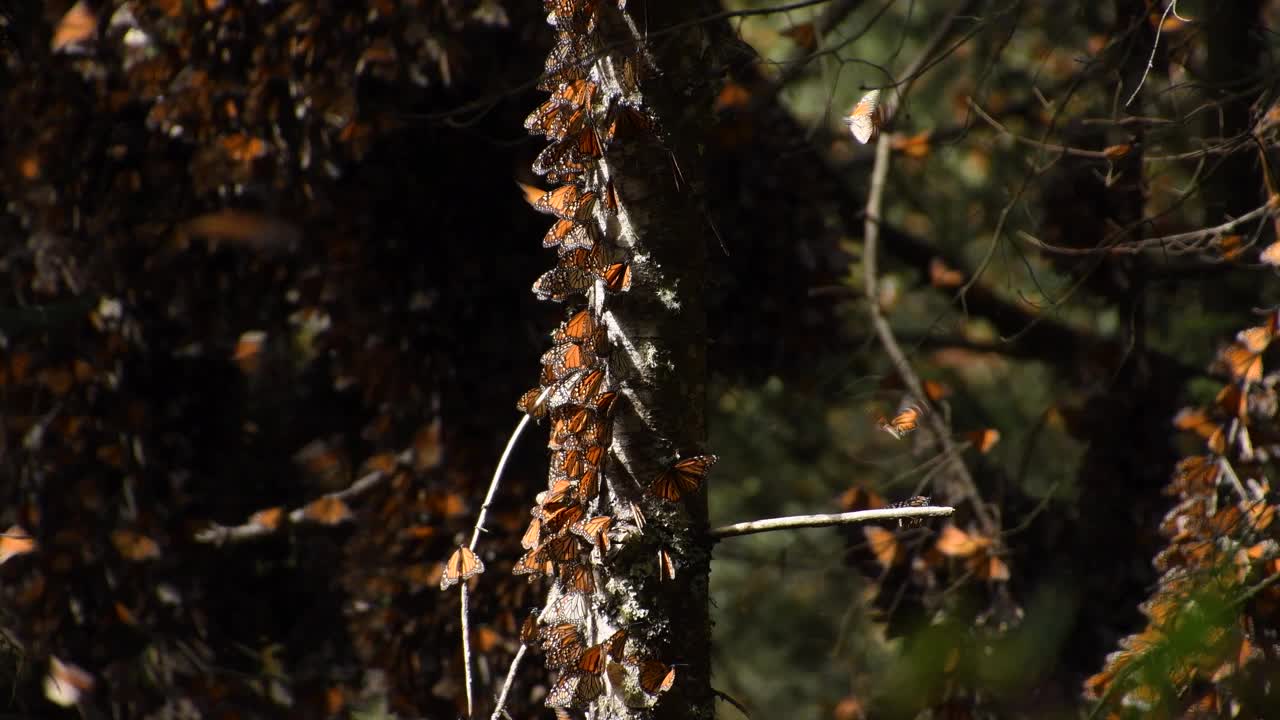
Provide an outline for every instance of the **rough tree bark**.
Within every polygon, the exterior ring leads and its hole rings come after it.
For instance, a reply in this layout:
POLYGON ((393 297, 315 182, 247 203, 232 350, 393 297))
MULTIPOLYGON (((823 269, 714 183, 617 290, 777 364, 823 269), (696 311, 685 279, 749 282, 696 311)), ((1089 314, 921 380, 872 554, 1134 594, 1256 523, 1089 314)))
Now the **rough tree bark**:
MULTIPOLYGON (((575 440, 574 414, 589 403, 574 391, 551 393, 548 404, 553 423, 549 492, 540 502, 544 530, 555 525, 557 482, 582 502, 587 516, 612 517, 607 541, 571 554, 531 549, 524 571, 549 573, 554 579, 538 623, 549 666, 563 671, 547 703, 598 718, 712 718, 715 709, 710 679, 709 557, 705 482, 664 500, 653 491, 654 480, 678 461, 705 453, 706 320, 703 297, 710 227, 700 206, 700 185, 695 177, 704 135, 712 120, 715 42, 700 21, 716 12, 713 3, 656 3, 634 17, 610 3, 548 2, 559 41, 549 60, 549 77, 557 76, 557 65, 579 63, 565 81, 543 82, 556 98, 574 95, 573 88, 593 88, 584 104, 599 126, 602 151, 578 172, 573 158, 548 172, 556 143, 534 168, 599 199, 587 218, 577 211, 559 216, 590 227, 599 255, 581 262, 601 276, 584 293, 589 311, 607 331, 607 351, 591 369, 606 369, 600 393, 616 392, 620 400, 597 418, 609 428, 575 440), (601 436, 609 444, 600 496, 586 490, 574 448, 590 449, 601 436), (588 562, 597 579, 586 592, 565 580, 565 570, 588 562), (573 648, 557 657, 557 632, 566 633, 573 648), (607 649, 611 661, 601 664, 598 647, 607 649), (619 630, 627 633, 621 646, 612 642, 619 630), (609 270, 624 265, 629 276, 609 270)), ((563 279, 581 277, 573 266, 579 256, 562 249, 560 264, 534 290, 556 299, 563 279)), ((568 374, 553 352, 551 379, 543 385, 580 384, 587 369, 568 374)), ((554 141, 560 117, 553 105, 530 120, 554 141)), ((589 130, 569 132, 578 148, 594 149, 589 130)))

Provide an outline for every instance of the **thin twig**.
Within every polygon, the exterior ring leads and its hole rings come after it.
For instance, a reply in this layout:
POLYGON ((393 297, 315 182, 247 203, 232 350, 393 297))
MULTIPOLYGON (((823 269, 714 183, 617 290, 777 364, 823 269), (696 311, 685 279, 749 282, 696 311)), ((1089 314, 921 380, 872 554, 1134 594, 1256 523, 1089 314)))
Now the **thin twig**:
MULTIPOLYGON (((480 509, 469 545, 469 549, 474 551, 484 527, 485 518, 495 496, 507 463, 520 437, 533 416, 524 414, 511 435, 497 464, 484 500, 480 509)), ((460 585, 462 638, 468 717, 473 717, 474 680, 472 670, 472 659, 470 645, 468 609, 469 594, 468 583, 464 581, 460 585)), ((543 403, 554 389, 554 385, 543 390, 532 406, 537 407, 543 403)))
MULTIPOLYGON (((474 552, 479 536, 484 530, 484 522, 498 487, 506 465, 516 445, 519 438, 532 417, 526 414, 521 419, 511 435, 497 465, 485 498, 478 514, 469 547, 474 552)), ((553 390, 555 386, 549 386, 540 395, 534 405, 540 405, 553 390)))
MULTIPOLYGON (((927 402, 921 383, 894 336, 891 326, 883 314, 878 297, 877 252, 885 183, 888 171, 892 143, 888 132, 878 138, 865 213, 863 248, 864 287, 871 323, 887 355, 910 392, 919 403, 927 402)), ((961 493, 950 493, 952 501, 962 496, 970 500, 975 515, 985 533, 992 538, 996 535, 997 525, 983 503, 967 467, 954 451, 954 444, 942 419, 935 413, 927 413, 926 420, 942 449, 942 454, 951 458, 950 463, 961 493)), ((914 73, 914 68, 926 62, 932 51, 944 41, 956 17, 968 7, 968 2, 964 8, 957 8, 950 13, 906 74, 910 78, 914 73)), ((889 98, 884 107, 884 123, 889 124, 909 86, 905 83, 899 94, 889 98)))
POLYGON ((1198 252, 1204 248, 1192 245, 1215 237, 1229 234, 1240 226, 1274 213, 1278 209, 1269 202, 1241 216, 1219 225, 1193 231, 1134 241, 1110 244, 1103 244, 1093 248, 1068 248, 1051 245, 1024 231, 1018 231, 1018 236, 1024 240, 1047 252, 1063 255, 1090 255, 1102 252, 1117 254, 1136 254, 1146 250, 1158 249, 1164 252, 1175 254, 1182 252, 1198 252))
MULTIPOLYGON (((254 523, 247 523, 235 526, 227 526, 214 523, 194 534, 194 539, 198 542, 222 545, 226 543, 252 540, 276 533, 288 524, 297 524, 308 520, 305 513, 306 505, 290 512, 287 517, 288 523, 279 523, 272 527, 254 523)), ((381 471, 374 471, 363 476, 349 487, 328 496, 336 498, 345 502, 358 497, 369 491, 388 475, 381 471)))
POLYGON ((474 718, 473 705, 473 691, 474 685, 469 638, 469 583, 464 581, 460 583, 460 605, 462 644, 464 657, 464 670, 467 707, 467 718, 474 718))
POLYGON ((1138 83, 1130 97, 1125 103, 1125 107, 1129 106, 1137 96, 1154 65, 1154 60, 1158 47, 1159 41, 1165 20, 1176 4, 1176 0, 1169 0, 1169 3, 1157 24, 1156 30, 1156 34, 1150 56, 1143 73, 1138 83))
POLYGON ((527 650, 527 646, 521 643, 519 648, 511 664, 501 691, 496 701, 496 707, 491 717, 491 720, 498 720, 503 713, 505 704, 510 690, 513 685, 518 668, 527 650))
MULTIPOLYGON (((993 129, 1017 142, 1048 152, 1059 153, 1071 156, 1106 161, 1112 160, 1104 151, 1087 150, 1043 141, 1019 135, 1010 130, 980 107, 973 99, 969 97, 968 102, 970 108, 993 129)), ((1232 138, 1203 149, 1168 155, 1144 155, 1142 159, 1144 163, 1181 161, 1202 158, 1209 155, 1233 153, 1248 143, 1247 139, 1242 136, 1232 138)))
POLYGON ((728 525, 713 529, 708 534, 711 539, 716 540, 771 531, 834 526, 881 520, 927 517, 944 517, 954 514, 954 508, 945 506, 924 506, 920 507, 886 508, 831 514, 823 514, 791 516, 744 522, 728 525))

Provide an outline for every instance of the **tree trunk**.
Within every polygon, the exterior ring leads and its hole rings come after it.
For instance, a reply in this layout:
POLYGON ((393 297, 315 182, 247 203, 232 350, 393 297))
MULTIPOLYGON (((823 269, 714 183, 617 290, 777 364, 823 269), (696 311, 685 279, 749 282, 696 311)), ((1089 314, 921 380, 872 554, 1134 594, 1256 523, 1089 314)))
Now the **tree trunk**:
MULTIPOLYGON (((701 209, 694 175, 700 162, 698 148, 712 117, 709 59, 711 43, 698 19, 716 11, 709 3, 663 3, 647 6, 639 23, 605 2, 598 9, 550 19, 561 37, 549 62, 550 78, 567 55, 576 54, 579 70, 564 73, 565 81, 544 83, 555 95, 569 90, 577 73, 595 83, 598 95, 585 103, 599 127, 600 157, 567 180, 599 199, 589 217, 575 220, 591 227, 602 254, 587 262, 601 277, 584 290, 590 312, 607 331, 608 347, 595 367, 606 371, 599 393, 618 392, 618 402, 598 420, 612 426, 596 436, 609 444, 600 497, 579 490, 587 517, 612 516, 607 542, 588 550, 590 561, 567 560, 568 568, 589 561, 597 579, 589 593, 569 586, 559 566, 538 625, 550 665, 564 668, 547 703, 600 718, 711 718, 715 712, 710 680, 709 556, 705 482, 689 483, 678 498, 659 498, 649 488, 679 460, 701 455, 705 441, 706 321, 703 297, 709 226, 701 209), (567 654, 577 662, 555 657, 553 630, 573 625, 581 634, 581 643, 567 654), (627 633, 622 647, 609 642, 619 630, 627 633), (607 651, 610 662, 596 662, 607 651)), ((586 401, 557 390, 549 400, 553 429, 550 489, 580 468, 565 455, 572 440, 556 443, 557 426, 586 401)), ((573 254, 562 249, 560 267, 572 274, 573 254)), ((533 551, 530 564, 542 564, 550 554, 533 551)), ((582 381, 585 370, 562 380, 572 385, 582 381)), ((701 480, 701 468, 682 479, 701 480)))

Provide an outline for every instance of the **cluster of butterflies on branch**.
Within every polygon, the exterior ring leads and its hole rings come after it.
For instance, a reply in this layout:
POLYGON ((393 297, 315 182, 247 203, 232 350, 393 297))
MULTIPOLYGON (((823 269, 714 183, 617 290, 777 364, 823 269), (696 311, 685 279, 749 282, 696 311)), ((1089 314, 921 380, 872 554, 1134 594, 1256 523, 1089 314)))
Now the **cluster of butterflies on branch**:
MULTIPOLYGON (((604 53, 594 35, 600 0, 545 0, 549 21, 557 30, 557 42, 549 56, 540 87, 552 96, 525 119, 526 129, 551 141, 534 163, 533 171, 559 187, 547 190, 521 185, 533 208, 556 218, 543 240, 544 247, 559 249, 556 267, 539 277, 531 289, 543 300, 576 301, 552 335, 552 348, 542 356, 540 383, 521 397, 516 408, 535 418, 547 418, 550 424, 548 488, 537 496, 522 543, 526 552, 513 566, 513 573, 551 581, 546 607, 531 614, 520 631, 522 642, 544 652, 547 668, 561 672, 545 700, 560 716, 567 716, 566 708, 586 706, 611 686, 632 685, 651 697, 667 692, 676 680, 676 669, 652 656, 626 628, 604 628, 589 620, 592 604, 601 601, 596 567, 607 562, 627 536, 644 531, 644 516, 637 503, 610 492, 604 476, 620 396, 610 370, 607 332, 600 313, 608 294, 629 291, 632 272, 623 251, 608 240, 610 221, 620 210, 613 180, 601 162, 606 150, 627 139, 654 132, 654 122, 639 106, 638 58, 623 58, 608 79, 592 70, 604 53), (609 510, 624 502, 625 528, 609 510)), ((701 455, 675 459, 644 488, 651 500, 675 503, 699 488, 716 457, 701 455)), ((445 566, 442 587, 467 579, 484 569, 478 556, 461 547, 445 566)), ((658 549, 658 579, 674 579, 677 565, 669 548, 658 549)))
POLYGON ((1160 577, 1152 594, 1139 608, 1149 621, 1143 630, 1121 641, 1121 649, 1109 655, 1102 671, 1085 680, 1085 696, 1143 709, 1160 705, 1162 694, 1174 689, 1188 716, 1215 715, 1225 708, 1235 708, 1241 716, 1260 716, 1248 704, 1257 701, 1239 688, 1256 687, 1268 673, 1267 660, 1280 652, 1275 622, 1280 604, 1280 586, 1271 584, 1280 573, 1280 523, 1275 522, 1280 497, 1266 478, 1270 466, 1280 455, 1280 371, 1264 372, 1264 356, 1280 336, 1280 310, 1271 309, 1262 324, 1241 331, 1219 354, 1214 368, 1228 378, 1212 403, 1182 410, 1174 419, 1175 427, 1202 440, 1204 452, 1182 458, 1164 491, 1176 501, 1157 528, 1168 543, 1152 560, 1160 577), (1213 593, 1226 598, 1256 593, 1250 602, 1239 604, 1239 618, 1210 641, 1172 661, 1162 656, 1160 676, 1137 670, 1145 661, 1143 649, 1162 647, 1180 632, 1198 593, 1213 593))

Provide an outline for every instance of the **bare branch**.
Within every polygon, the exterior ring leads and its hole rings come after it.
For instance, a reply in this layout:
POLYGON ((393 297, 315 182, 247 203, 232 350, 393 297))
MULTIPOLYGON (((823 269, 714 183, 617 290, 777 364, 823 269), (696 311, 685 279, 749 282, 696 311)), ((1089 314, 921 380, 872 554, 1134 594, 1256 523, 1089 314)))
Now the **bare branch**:
POLYGON ((1269 202, 1237 218, 1219 225, 1188 232, 1114 244, 1107 244, 1105 240, 1099 246, 1092 248, 1068 248, 1051 245, 1023 231, 1016 233, 1024 240, 1047 252, 1064 255, 1091 255, 1101 252, 1116 254, 1136 254, 1146 250, 1159 249, 1162 253, 1177 254, 1202 251, 1204 247, 1198 243, 1231 233, 1241 226, 1255 220, 1264 220, 1277 211, 1279 207, 1269 202))
MULTIPOLYGON (((891 146, 890 133, 884 133, 878 139, 865 212, 863 253, 864 287, 871 323, 893 365, 914 398, 921 403, 927 402, 923 387, 893 334, 892 328, 883 313, 879 302, 877 256, 884 187, 889 165, 891 146)), ((970 501, 975 516, 987 535, 994 537, 998 529, 994 519, 987 510, 966 465, 957 455, 945 422, 938 413, 926 413, 926 420, 951 468, 954 481, 958 487, 948 494, 951 500, 962 497, 970 501)), ((956 17, 968 7, 968 2, 965 7, 956 9, 946 18, 906 73, 908 79, 914 75, 916 67, 923 65, 935 48, 945 40, 956 17)), ((901 93, 890 97, 884 106, 884 124, 889 124, 909 86, 909 81, 901 89, 901 93)))
MULTIPOLYGON (((298 524, 307 521, 304 506, 290 512, 287 517, 288 523, 279 523, 273 527, 251 522, 235 526, 227 526, 216 523, 212 523, 207 527, 195 533, 194 539, 198 542, 222 545, 231 542, 239 542, 252 540, 274 534, 289 524, 298 524)), ((387 474, 380 471, 375 471, 365 475, 345 489, 330 496, 345 502, 356 498, 368 492, 385 478, 387 474)))
POLYGON ((872 521, 930 517, 945 517, 954 514, 954 508, 946 506, 925 506, 919 507, 885 508, 833 514, 820 514, 783 517, 737 523, 709 530, 709 536, 714 540, 780 530, 824 527, 853 524, 872 521))
POLYGON ((519 648, 515 656, 512 661, 500 693, 496 701, 496 706, 490 720, 498 720, 503 714, 508 695, 513 683, 520 664, 527 650, 527 646, 521 643, 519 648))

